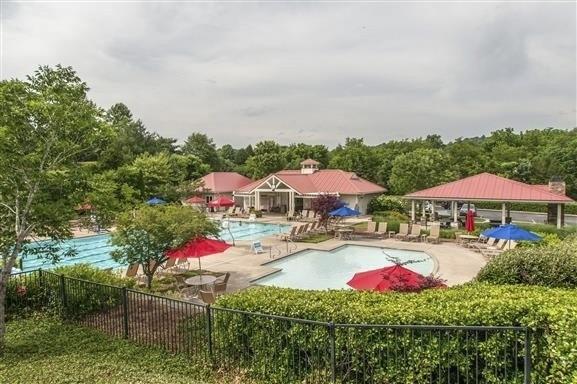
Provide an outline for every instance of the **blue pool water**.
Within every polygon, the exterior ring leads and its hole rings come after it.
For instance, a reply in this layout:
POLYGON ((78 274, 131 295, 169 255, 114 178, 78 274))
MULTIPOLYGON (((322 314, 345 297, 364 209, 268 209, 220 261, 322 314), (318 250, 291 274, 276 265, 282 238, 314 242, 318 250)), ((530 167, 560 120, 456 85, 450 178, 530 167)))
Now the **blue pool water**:
MULTIPOLYGON (((61 247, 63 252, 71 248, 75 249, 76 254, 72 257, 64 257, 55 264, 45 259, 34 256, 25 257, 23 261, 23 270, 27 271, 40 268, 49 269, 58 266, 84 263, 91 264, 100 268, 116 268, 122 266, 111 258, 110 252, 115 248, 109 243, 110 236, 106 234, 77 238, 65 241, 61 247)), ((220 237, 227 242, 231 242, 233 236, 236 241, 249 240, 257 240, 281 232, 287 232, 291 227, 287 225, 283 225, 260 223, 252 223, 236 221, 231 221, 229 225, 230 229, 222 229, 220 233, 220 237)))
POLYGON ((257 280, 256 284, 289 288, 320 290, 325 289, 338 289, 351 288, 345 283, 352 278, 355 273, 393 265, 393 263, 387 259, 387 255, 398 258, 402 261, 415 260, 420 262, 405 265, 405 267, 426 276, 434 271, 434 263, 430 256, 423 252, 353 245, 347 245, 330 251, 307 250, 267 264, 267 265, 282 270, 257 280))

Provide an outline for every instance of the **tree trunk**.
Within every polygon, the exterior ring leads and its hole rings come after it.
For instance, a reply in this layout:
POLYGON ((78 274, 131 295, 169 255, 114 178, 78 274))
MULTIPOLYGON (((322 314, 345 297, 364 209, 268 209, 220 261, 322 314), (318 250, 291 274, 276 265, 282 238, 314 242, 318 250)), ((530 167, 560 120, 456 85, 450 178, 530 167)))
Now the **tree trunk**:
POLYGON ((10 256, 6 259, 6 263, 2 269, 0 276, 0 356, 3 356, 5 351, 6 318, 6 307, 5 309, 6 301, 6 292, 8 280, 10 277, 11 272, 17 256, 19 247, 16 246, 10 256))
POLYGON ((151 287, 153 278, 153 274, 146 273, 146 281, 147 289, 149 289, 150 291, 151 287))

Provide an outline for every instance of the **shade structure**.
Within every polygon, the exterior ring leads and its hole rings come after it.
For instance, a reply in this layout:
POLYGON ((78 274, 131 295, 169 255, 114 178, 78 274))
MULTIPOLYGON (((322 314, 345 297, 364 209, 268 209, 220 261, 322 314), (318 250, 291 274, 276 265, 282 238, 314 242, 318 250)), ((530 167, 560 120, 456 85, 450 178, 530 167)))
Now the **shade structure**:
POLYGON ((393 266, 357 273, 346 284, 358 290, 368 290, 381 292, 390 290, 397 286, 401 286, 417 290, 422 287, 426 280, 425 277, 400 265, 393 265, 393 266))
MULTIPOLYGON (((509 240, 520 241, 538 241, 542 239, 535 234, 517 226, 513 224, 507 224, 509 225, 500 226, 489 232, 489 237, 497 239, 509 240)), ((484 236, 486 236, 484 232, 484 236)))
POLYGON ((344 206, 330 212, 329 215, 335 217, 344 217, 357 216, 361 214, 360 212, 354 209, 344 206))
POLYGON ((209 208, 210 207, 217 207, 215 208, 222 207, 230 207, 235 205, 235 202, 229 198, 222 196, 208 203, 209 208))
POLYGON ((219 240, 210 239, 203 237, 199 237, 188 242, 183 246, 179 248, 171 250, 166 253, 166 257, 179 259, 186 258, 198 258, 199 262, 199 270, 201 270, 201 263, 200 258, 211 255, 223 252, 228 249, 231 245, 219 240))
POLYGON ((465 227, 468 233, 475 231, 475 224, 474 213, 471 209, 467 211, 465 227))
POLYGON ((161 205, 166 203, 165 201, 159 198, 155 197, 154 197, 145 202, 147 203, 145 204, 152 205, 161 205))
POLYGON ((186 203, 191 204, 205 204, 205 200, 202 197, 198 196, 193 196, 185 200, 186 203))

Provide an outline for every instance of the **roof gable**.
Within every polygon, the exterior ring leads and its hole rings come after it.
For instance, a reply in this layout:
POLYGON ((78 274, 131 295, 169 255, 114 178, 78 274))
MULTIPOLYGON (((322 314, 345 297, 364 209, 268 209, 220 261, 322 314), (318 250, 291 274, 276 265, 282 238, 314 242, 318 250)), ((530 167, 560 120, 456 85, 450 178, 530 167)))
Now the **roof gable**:
POLYGON ((570 202, 574 200, 566 196, 553 193, 540 186, 531 185, 527 184, 488 173, 482 173, 477 175, 472 176, 459 180, 405 195, 406 198, 429 199, 466 200, 509 201, 552 202, 570 202))
POLYGON ((213 172, 201 178, 204 184, 201 190, 207 190, 214 193, 220 193, 231 192, 236 190, 253 182, 252 180, 246 177, 235 172, 213 172))

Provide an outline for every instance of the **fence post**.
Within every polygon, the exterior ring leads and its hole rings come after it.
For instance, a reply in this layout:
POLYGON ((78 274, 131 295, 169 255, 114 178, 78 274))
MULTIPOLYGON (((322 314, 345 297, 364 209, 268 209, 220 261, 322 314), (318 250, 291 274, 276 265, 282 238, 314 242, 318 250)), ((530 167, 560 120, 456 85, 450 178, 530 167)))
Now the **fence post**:
POLYGON ((213 330, 212 329, 212 310, 210 304, 206 304, 206 314, 207 322, 206 329, 207 333, 208 349, 209 358, 212 359, 213 354, 212 335, 213 330))
POLYGON ((525 332, 525 342, 524 355, 525 353, 524 360, 524 384, 531 384, 531 372, 532 366, 531 355, 531 332, 528 327, 525 332))
POLYGON ((335 326, 333 322, 329 322, 327 325, 329 335, 330 339, 330 356, 331 378, 331 383, 335 383, 336 381, 336 353, 335 326))
POLYGON ((59 277, 60 285, 60 295, 62 308, 62 312, 61 314, 64 319, 67 315, 67 302, 66 287, 65 285, 66 283, 64 275, 60 275, 59 277))
POLYGON ((128 309, 128 292, 126 287, 123 287, 121 293, 123 313, 123 326, 124 332, 123 336, 126 340, 129 336, 129 330, 128 309))

